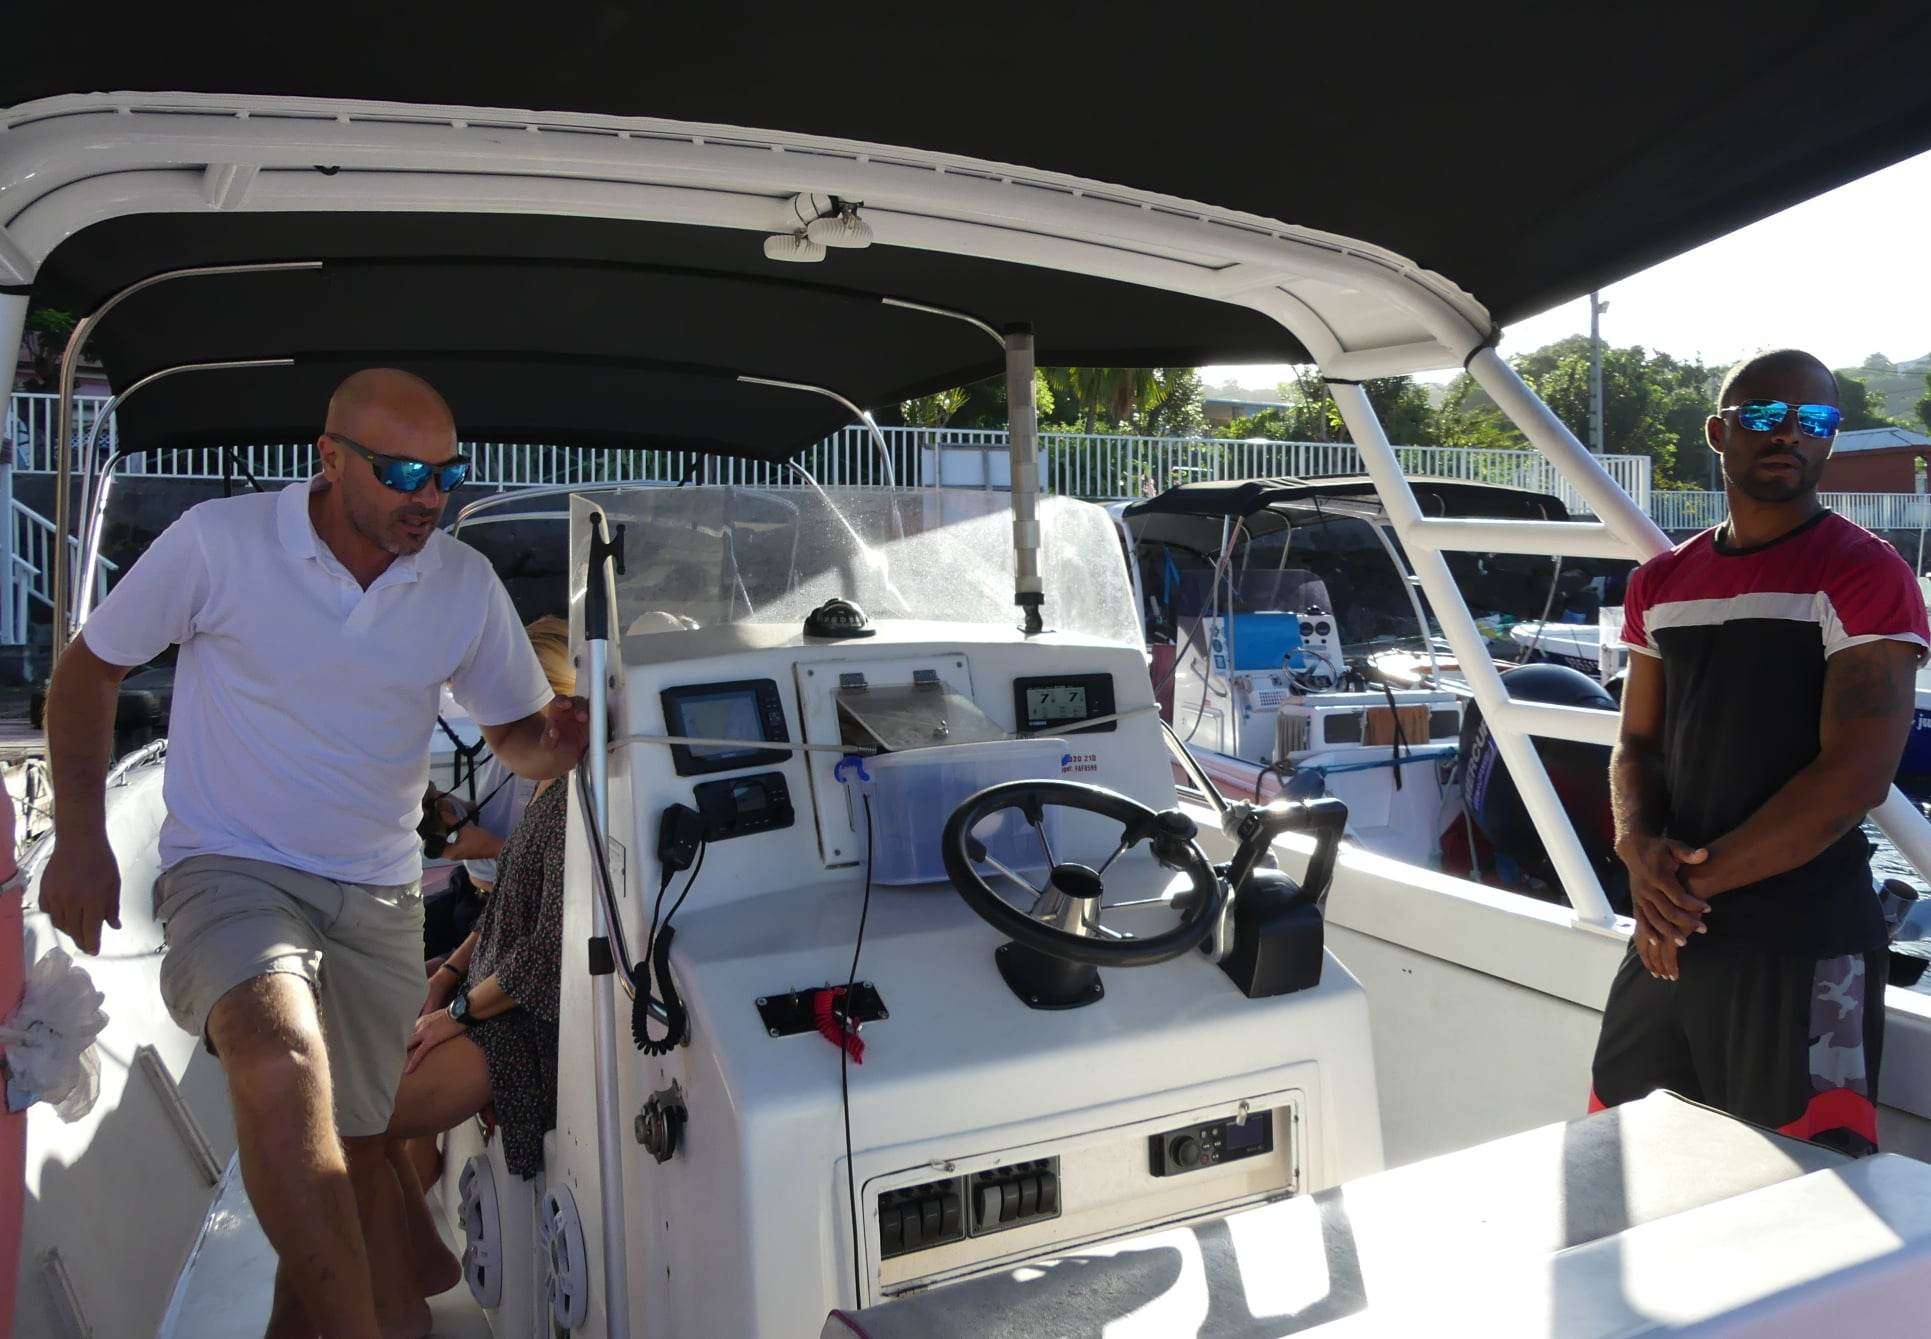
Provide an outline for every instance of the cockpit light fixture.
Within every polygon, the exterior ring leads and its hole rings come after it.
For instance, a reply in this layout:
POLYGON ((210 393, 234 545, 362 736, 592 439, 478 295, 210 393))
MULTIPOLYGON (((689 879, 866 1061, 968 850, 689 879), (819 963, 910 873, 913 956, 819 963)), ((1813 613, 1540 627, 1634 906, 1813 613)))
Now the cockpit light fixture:
POLYGON ((766 257, 771 260, 791 262, 815 262, 824 259, 827 248, 859 249, 869 246, 874 239, 870 226, 859 214, 862 202, 808 191, 792 198, 790 210, 797 222, 789 231, 767 236, 764 247, 766 257))
POLYGON ((814 219, 806 226, 809 239, 827 247, 854 249, 868 247, 873 242, 873 233, 870 227, 859 215, 859 202, 836 200, 834 212, 814 219))
POLYGON ((826 247, 814 240, 803 229, 795 232, 778 233, 767 236, 764 241, 764 255, 768 260, 796 263, 808 263, 822 261, 826 255, 826 247))

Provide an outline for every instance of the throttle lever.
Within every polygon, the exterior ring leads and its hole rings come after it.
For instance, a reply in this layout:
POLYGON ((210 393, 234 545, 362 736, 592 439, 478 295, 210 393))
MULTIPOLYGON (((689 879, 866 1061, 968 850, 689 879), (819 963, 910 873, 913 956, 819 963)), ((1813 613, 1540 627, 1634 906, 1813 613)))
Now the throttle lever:
POLYGON ((1345 831, 1348 810, 1344 802, 1331 796, 1307 801, 1277 800, 1265 806, 1239 805, 1230 808, 1223 821, 1223 830, 1240 842, 1229 869, 1228 880, 1232 897, 1240 896, 1268 851, 1274 838, 1287 831, 1308 831, 1316 835, 1316 845, 1300 884, 1303 902, 1317 903, 1325 897, 1332 879, 1340 839, 1345 831))

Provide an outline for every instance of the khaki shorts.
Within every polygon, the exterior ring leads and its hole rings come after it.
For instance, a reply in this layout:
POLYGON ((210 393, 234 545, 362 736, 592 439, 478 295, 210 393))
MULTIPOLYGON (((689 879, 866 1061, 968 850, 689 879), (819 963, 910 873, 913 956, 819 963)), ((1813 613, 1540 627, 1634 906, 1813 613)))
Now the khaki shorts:
POLYGON ((324 1032, 338 1133, 346 1137, 376 1136, 388 1128, 410 1033, 426 996, 421 885, 349 885, 266 862, 227 856, 198 856, 181 861, 161 874, 154 888, 155 915, 164 922, 166 949, 159 976, 162 999, 178 1026, 205 1039, 208 1016, 221 997, 251 979, 278 971, 301 976, 316 993, 324 1032))

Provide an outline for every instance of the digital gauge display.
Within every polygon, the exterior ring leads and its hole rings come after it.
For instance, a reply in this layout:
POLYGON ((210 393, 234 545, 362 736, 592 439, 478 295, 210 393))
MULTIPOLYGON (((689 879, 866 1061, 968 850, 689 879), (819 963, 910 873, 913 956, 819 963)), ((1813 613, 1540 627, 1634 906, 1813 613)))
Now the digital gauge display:
MULTIPOLYGON (((1020 730, 1029 732, 1050 731, 1105 717, 1112 717, 1116 711, 1113 681, 1110 674, 1093 674, 1019 678, 1014 681, 1015 712, 1020 730)), ((1112 732, 1117 724, 1110 719, 1089 728, 1092 733, 1112 732)))
POLYGON ((1028 719, 1050 722, 1087 719, 1087 692, 1083 686, 1063 684, 1026 689, 1026 715, 1028 719))

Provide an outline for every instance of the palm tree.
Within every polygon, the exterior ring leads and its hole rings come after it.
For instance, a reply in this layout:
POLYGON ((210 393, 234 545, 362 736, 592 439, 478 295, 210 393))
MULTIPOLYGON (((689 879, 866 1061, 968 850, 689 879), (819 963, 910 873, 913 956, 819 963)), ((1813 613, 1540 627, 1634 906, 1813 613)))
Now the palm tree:
POLYGON ((1105 411, 1108 428, 1150 412, 1165 399, 1167 383, 1152 368, 1114 368, 1068 367, 1049 370, 1048 375, 1055 388, 1070 396, 1082 407, 1084 432, 1091 434, 1097 431, 1100 412, 1105 411))

